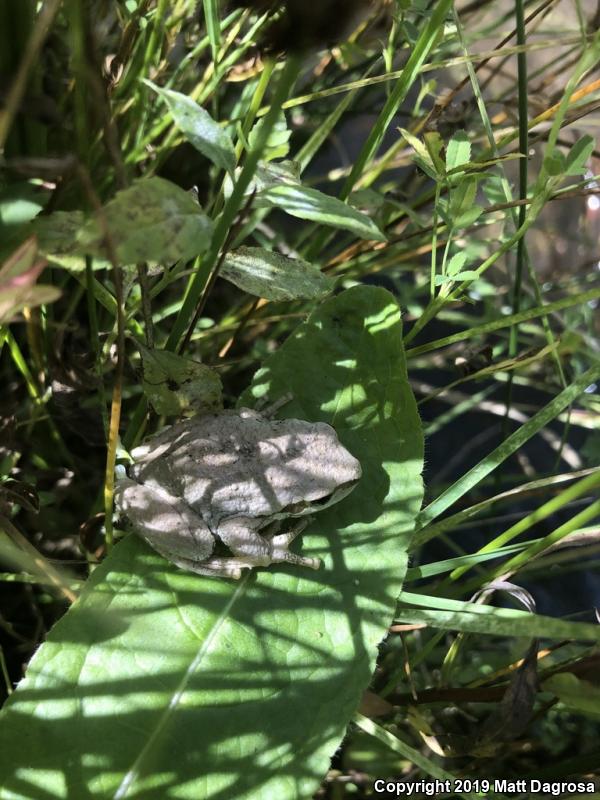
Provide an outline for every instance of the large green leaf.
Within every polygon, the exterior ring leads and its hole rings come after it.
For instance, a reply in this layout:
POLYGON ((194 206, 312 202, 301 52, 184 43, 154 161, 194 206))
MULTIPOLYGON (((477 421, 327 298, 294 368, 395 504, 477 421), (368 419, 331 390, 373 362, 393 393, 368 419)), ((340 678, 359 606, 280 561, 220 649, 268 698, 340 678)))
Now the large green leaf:
POLYGON ((119 192, 104 207, 102 213, 86 223, 77 235, 80 251, 104 257, 110 256, 106 243, 107 228, 119 265, 126 265, 147 262, 164 264, 192 258, 206 251, 210 243, 213 231, 213 224, 190 194, 171 182, 156 176, 137 180, 129 187, 119 192))
POLYGON ((407 565, 406 552, 422 496, 422 431, 406 375, 399 308, 389 292, 374 287, 355 287, 325 302, 268 361, 241 402, 267 396, 271 401, 291 390, 294 399, 281 409, 284 415, 332 422, 344 444, 361 462, 364 476, 348 498, 317 515, 297 548, 324 561, 318 572, 280 566, 252 573, 238 583, 193 575, 172 567, 134 536, 123 541, 94 573, 80 599, 50 633, 6 707, 0 722, 0 798, 73 798, 257 800, 309 799, 317 788, 371 677, 380 641, 391 623, 407 565))
POLYGON ((70 254, 77 251, 79 246, 77 242, 77 234, 86 221, 82 210, 74 211, 57 211, 49 215, 36 217, 31 224, 32 231, 37 237, 40 250, 45 254, 59 255, 70 254))

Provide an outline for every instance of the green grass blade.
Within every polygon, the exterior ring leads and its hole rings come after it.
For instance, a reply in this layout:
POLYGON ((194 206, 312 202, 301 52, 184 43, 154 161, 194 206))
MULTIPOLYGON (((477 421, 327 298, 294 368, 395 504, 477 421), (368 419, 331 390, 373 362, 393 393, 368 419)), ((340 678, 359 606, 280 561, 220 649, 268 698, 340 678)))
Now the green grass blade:
MULTIPOLYGON (((512 526, 489 542, 477 552, 482 554, 497 550, 517 537, 529 530, 532 526, 545 519, 590 490, 600 485, 600 470, 586 477, 567 488, 534 511, 521 519, 512 526)), ((470 567, 467 566, 457 568, 450 576, 450 580, 455 580, 462 576, 470 567)))
POLYGON ((442 338, 406 350, 407 358, 419 356, 425 353, 435 351, 452 344, 492 333, 507 327, 554 313, 561 310, 593 301, 600 298, 600 288, 595 288, 585 292, 579 293, 548 304, 523 311, 518 314, 508 315, 478 326, 474 326, 442 338))
POLYGON ((203 0, 203 6, 206 28, 210 43, 213 62, 216 68, 221 40, 221 33, 219 17, 219 4, 218 0, 203 0))
MULTIPOLYGON (((455 776, 443 769, 430 758, 426 756, 420 751, 412 747, 395 735, 364 715, 357 713, 353 719, 354 723, 367 734, 375 738, 411 764, 417 766, 423 773, 441 781, 448 781, 451 787, 455 784, 455 776)), ((473 800, 479 795, 458 792, 452 796, 468 798, 473 800)))
POLYGON ((452 5, 452 0, 439 0, 432 11, 426 24, 412 50, 411 54, 401 75, 390 94, 354 164, 352 169, 342 189, 340 197, 344 199, 348 197, 358 179, 363 173, 368 162, 376 153, 390 124, 400 105, 406 97, 411 87, 418 77, 423 63, 433 48, 441 33, 448 13, 452 5))
POLYGON ((433 627, 470 633, 515 637, 534 637, 600 642, 600 627, 589 623, 571 622, 515 609, 497 608, 490 605, 467 602, 403 591, 399 597, 400 606, 397 619, 405 623, 424 623, 433 627))
MULTIPOLYGON (((600 364, 596 364, 578 378, 503 442, 486 457, 434 500, 422 511, 417 519, 416 530, 419 531, 435 519, 494 470, 558 415, 563 410, 575 400, 590 385, 600 377, 600 364)), ((420 545, 429 538, 417 535, 417 541, 420 545)))

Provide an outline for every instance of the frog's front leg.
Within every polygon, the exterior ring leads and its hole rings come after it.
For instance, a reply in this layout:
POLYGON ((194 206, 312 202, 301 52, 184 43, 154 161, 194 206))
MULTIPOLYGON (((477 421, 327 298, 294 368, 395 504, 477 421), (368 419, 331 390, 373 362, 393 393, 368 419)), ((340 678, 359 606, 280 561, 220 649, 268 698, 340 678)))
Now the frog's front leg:
POLYGON ((227 520, 220 523, 217 532, 219 537, 235 556, 252 566, 268 566, 273 563, 285 562, 316 569, 321 565, 319 559, 300 556, 287 550, 289 545, 306 526, 307 522, 302 520, 285 533, 276 535, 271 538, 265 538, 255 529, 260 522, 254 519, 240 517, 227 520))

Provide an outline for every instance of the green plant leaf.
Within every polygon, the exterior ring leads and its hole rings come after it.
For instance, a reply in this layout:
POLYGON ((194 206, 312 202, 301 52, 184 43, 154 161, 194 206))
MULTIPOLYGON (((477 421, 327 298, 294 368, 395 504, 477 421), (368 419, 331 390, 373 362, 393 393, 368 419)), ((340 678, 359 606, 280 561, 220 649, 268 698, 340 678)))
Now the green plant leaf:
POLYGON ((40 251, 48 260, 50 264, 66 268, 75 271, 83 271, 85 267, 85 257, 81 250, 81 246, 77 238, 80 230, 85 223, 85 218, 82 211, 58 211, 45 216, 39 216, 31 222, 30 230, 37 236, 40 251))
POLYGON ((0 266, 0 324, 7 324, 20 312, 27 306, 34 307, 55 301, 62 294, 58 288, 47 285, 37 285, 36 281, 46 265, 46 260, 39 257, 36 238, 29 238, 0 266))
POLYGON ((300 185, 286 184, 281 184, 262 190, 257 194, 255 203, 256 207, 275 207, 295 217, 313 221, 333 227, 348 230, 365 240, 387 241, 386 237, 369 217, 336 198, 325 194, 315 189, 300 185))
POLYGON ((33 308, 54 302, 60 297, 61 293, 59 289, 55 287, 47 285, 32 285, 27 287, 23 286, 8 288, 0 285, 0 324, 4 325, 14 320, 25 307, 33 308))
POLYGON ((219 275, 250 294, 270 300, 288 300, 298 298, 310 299, 319 297, 331 291, 334 282, 317 268, 303 260, 290 258, 278 253, 261 248, 251 247, 241 247, 227 255, 220 270, 219 275))
MULTIPOLYGON (((296 186, 300 186, 299 165, 296 161, 284 160, 279 162, 274 162, 260 161, 245 193, 249 195, 254 192, 260 192, 265 189, 282 184, 291 184, 296 186)), ((230 197, 233 190, 233 182, 230 176, 226 175, 224 183, 224 194, 226 198, 230 197)), ((237 178, 241 172, 241 168, 237 168, 235 173, 237 178)))
POLYGON ((450 199, 448 207, 448 214, 450 215, 452 224, 456 224, 455 220, 470 210, 474 203, 477 191, 477 179, 472 177, 460 176, 458 185, 452 187, 450 195, 450 199))
POLYGON ((567 161, 564 155, 558 151, 554 151, 553 153, 548 155, 544 158, 543 165, 549 176, 556 177, 565 174, 567 167, 567 161))
POLYGON ((5 797, 85 798, 152 798, 263 800, 304 800, 315 792, 372 676, 378 645, 388 629, 407 566, 406 552, 422 497, 422 432, 405 369, 399 308, 393 297, 381 288, 358 286, 326 301, 266 362, 242 402, 248 406, 251 397, 275 399, 291 390, 294 399, 282 409, 285 416, 332 422, 342 442, 361 462, 364 476, 346 500, 319 513, 297 547, 324 560, 317 572, 286 566, 256 571, 237 583, 177 571, 133 535, 118 545, 93 574, 80 599, 55 626, 30 663, 27 674, 2 711, 0 729, 0 783, 5 797))
POLYGON ((593 152, 595 145, 595 139, 587 133, 573 144, 566 157, 566 166, 565 173, 570 176, 579 175, 585 172, 587 168, 589 159, 593 152))
POLYGON ((465 265, 467 259, 467 255, 464 251, 460 251, 462 252, 455 253, 450 260, 447 265, 446 270, 448 276, 453 276, 460 272, 465 265))
POLYGON ((233 175, 236 163, 236 158, 233 143, 228 133, 212 118, 210 114, 190 97, 179 92, 159 87, 149 80, 144 79, 144 83, 158 93, 166 102, 176 125, 190 143, 195 148, 219 167, 233 175))
POLYGON ((453 225, 455 229, 466 228, 473 224, 481 215, 485 209, 475 203, 472 207, 464 211, 457 217, 452 220, 453 225))
POLYGON ((219 5, 218 0, 203 0, 203 6, 205 22, 208 35, 210 42, 213 62, 216 64, 218 57, 219 48, 221 43, 221 34, 219 16, 219 5))
POLYGON ((212 237, 213 223, 203 212, 191 195, 171 182, 158 177, 138 179, 128 188, 117 193, 115 197, 104 206, 102 220, 96 217, 88 221, 80 231, 78 237, 80 250, 107 258, 104 223, 108 228, 119 265, 127 265, 145 262, 164 264, 190 259, 206 251, 212 237))
POLYGON ((466 132, 463 130, 455 133, 448 143, 446 150, 446 169, 448 172, 468 163, 470 159, 471 145, 466 132))
POLYGON ((222 409, 222 383, 216 371, 206 365, 164 350, 151 350, 137 342, 142 357, 143 383, 144 392, 157 414, 163 414, 168 416, 207 412, 222 409))
POLYGON ((467 270, 467 271, 455 273, 454 275, 436 275, 435 280, 435 285, 441 285, 450 282, 460 282, 470 280, 475 280, 479 278, 479 274, 475 271, 471 270, 467 270))
POLYGON ((287 184, 300 185, 300 168, 297 162, 289 160, 285 160, 275 163, 269 163, 265 161, 259 161, 254 178, 249 187, 248 192, 257 191, 261 191, 266 188, 283 184, 287 184))
POLYGON ((44 253, 61 255, 75 252, 79 246, 77 240, 77 234, 85 221, 83 211, 58 211, 45 216, 38 216, 32 223, 32 229, 38 239, 39 248, 44 253))
POLYGON ((379 192, 369 188, 354 190, 348 198, 348 202, 355 208, 364 213, 375 214, 386 204, 386 198, 379 192))
POLYGON ((443 152, 444 144, 440 134, 436 131, 428 131, 423 134, 424 142, 431 160, 439 176, 443 176, 445 171, 445 164, 442 156, 443 152))
POLYGON ((566 672, 553 675, 542 683, 541 689, 546 692, 551 692, 557 696, 559 700, 572 710, 600 720, 600 687, 591 682, 579 679, 575 674, 566 672))
MULTIPOLYGON (((270 133, 263 154, 263 161, 268 162, 274 159, 279 159, 284 158, 288 154, 290 149, 289 142, 292 132, 288 129, 285 114, 282 110, 279 118, 270 133)), ((251 149, 254 147, 257 141, 264 118, 257 121, 248 135, 248 143, 251 149)))
POLYGON ((438 172, 436 165, 430 152, 426 145, 417 137, 404 128, 399 128, 401 134, 414 151, 416 155, 415 161, 418 165, 426 174, 434 179, 440 179, 443 174, 438 172))

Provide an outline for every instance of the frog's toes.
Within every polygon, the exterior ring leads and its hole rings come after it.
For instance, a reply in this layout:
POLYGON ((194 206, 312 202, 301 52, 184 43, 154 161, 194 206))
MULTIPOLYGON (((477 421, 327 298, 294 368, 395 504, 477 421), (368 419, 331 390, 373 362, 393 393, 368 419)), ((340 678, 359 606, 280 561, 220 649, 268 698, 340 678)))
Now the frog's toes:
POLYGON ((273 562, 284 562, 305 567, 316 570, 320 568, 320 559, 301 556, 282 548, 274 548, 273 553, 273 562))
POLYGON ((313 520, 310 516, 299 521, 289 530, 283 533, 273 536, 270 540, 271 558, 274 563, 279 562, 285 562, 307 567, 313 569, 319 569, 321 560, 313 558, 300 556, 289 551, 288 547, 294 540, 307 526, 313 520))

